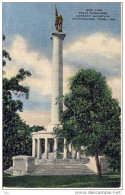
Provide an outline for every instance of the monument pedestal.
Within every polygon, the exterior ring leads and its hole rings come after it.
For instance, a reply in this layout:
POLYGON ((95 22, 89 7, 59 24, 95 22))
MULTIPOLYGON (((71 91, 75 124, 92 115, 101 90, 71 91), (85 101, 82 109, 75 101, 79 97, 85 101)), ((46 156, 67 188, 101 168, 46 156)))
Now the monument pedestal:
POLYGON ((52 124, 50 123, 47 127, 47 132, 54 132, 54 129, 60 127, 58 128, 62 128, 61 122, 60 124, 52 124))
POLYGON ((21 155, 17 156, 13 156, 13 175, 26 175, 30 174, 34 171, 35 165, 35 158, 30 156, 26 156, 21 155))

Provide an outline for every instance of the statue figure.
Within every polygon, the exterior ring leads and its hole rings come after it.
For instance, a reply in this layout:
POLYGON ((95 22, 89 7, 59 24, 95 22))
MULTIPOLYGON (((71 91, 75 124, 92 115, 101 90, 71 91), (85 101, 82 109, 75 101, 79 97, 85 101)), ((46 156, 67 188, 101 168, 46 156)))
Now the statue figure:
POLYGON ((61 33, 62 31, 62 27, 63 19, 62 15, 58 15, 58 11, 56 5, 55 7, 55 24, 56 30, 60 31, 61 33))
POLYGON ((59 25, 58 30, 62 32, 62 27, 63 19, 62 15, 59 15, 58 20, 59 20, 58 23, 59 25))
POLYGON ((55 25, 57 31, 58 29, 58 13, 56 5, 55 6, 55 25))

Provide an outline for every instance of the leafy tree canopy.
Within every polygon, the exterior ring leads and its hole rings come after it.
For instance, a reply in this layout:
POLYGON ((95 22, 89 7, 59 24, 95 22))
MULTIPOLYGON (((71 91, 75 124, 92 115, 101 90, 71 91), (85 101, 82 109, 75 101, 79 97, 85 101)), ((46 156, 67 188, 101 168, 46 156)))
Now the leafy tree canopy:
MULTIPOLYGON (((77 150, 81 150, 81 146, 86 146, 84 153, 87 155, 92 155, 97 156, 98 161, 98 155, 102 155, 112 153, 112 149, 108 145, 114 146, 115 150, 119 150, 115 144, 120 142, 120 108, 117 100, 112 98, 112 93, 106 82, 106 78, 102 76, 102 74, 94 69, 81 69, 76 75, 71 78, 69 84, 70 90, 69 94, 66 94, 63 99, 64 101, 65 110, 63 111, 62 118, 63 129, 56 129, 56 133, 60 136, 65 137, 67 141, 67 144, 71 143, 77 150)), ((101 178, 101 172, 100 175, 101 178)))
POLYGON ((43 130, 44 130, 44 126, 37 126, 35 125, 31 127, 31 131, 33 132, 37 132, 43 130))
MULTIPOLYGON (((27 126, 23 120, 22 120, 17 112, 18 111, 22 111, 23 107, 23 103, 19 100, 13 100, 12 95, 12 93, 17 94, 15 95, 20 96, 22 95, 26 97, 24 98, 28 98, 29 94, 29 87, 27 86, 20 85, 20 81, 24 80, 26 77, 30 77, 31 75, 32 74, 28 71, 23 70, 25 69, 20 69, 17 75, 16 76, 11 78, 12 79, 7 79, 5 76, 3 79, 3 169, 9 168, 12 164, 12 156, 21 154, 25 154, 30 155, 31 153, 31 146, 32 142, 31 137, 30 135, 31 131, 28 125, 27 126)), ((7 65, 6 64, 6 59, 11 60, 11 58, 9 54, 6 50, 3 50, 3 66, 7 65)), ((3 34, 3 40, 5 40, 5 36, 3 34)))

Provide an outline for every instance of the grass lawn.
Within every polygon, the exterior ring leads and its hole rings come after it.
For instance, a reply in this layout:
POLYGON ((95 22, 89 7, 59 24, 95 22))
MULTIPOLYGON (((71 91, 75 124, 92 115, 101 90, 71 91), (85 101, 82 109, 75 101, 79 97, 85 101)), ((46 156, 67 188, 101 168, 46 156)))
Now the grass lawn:
POLYGON ((120 175, 111 173, 105 174, 104 173, 103 178, 100 182, 98 179, 97 175, 90 175, 72 176, 14 176, 7 174, 4 173, 3 176, 3 187, 20 188, 116 188, 120 187, 120 175))

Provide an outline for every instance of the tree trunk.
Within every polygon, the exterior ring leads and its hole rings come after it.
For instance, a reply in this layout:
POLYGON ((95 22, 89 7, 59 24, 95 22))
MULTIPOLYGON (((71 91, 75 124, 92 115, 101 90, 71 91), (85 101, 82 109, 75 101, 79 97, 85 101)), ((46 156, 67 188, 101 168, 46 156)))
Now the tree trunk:
POLYGON ((97 170, 98 176, 100 180, 102 179, 101 166, 99 160, 99 158, 97 150, 95 152, 95 158, 97 170))

